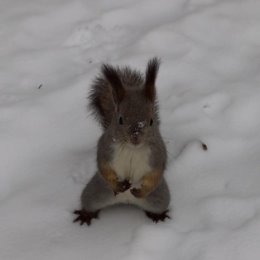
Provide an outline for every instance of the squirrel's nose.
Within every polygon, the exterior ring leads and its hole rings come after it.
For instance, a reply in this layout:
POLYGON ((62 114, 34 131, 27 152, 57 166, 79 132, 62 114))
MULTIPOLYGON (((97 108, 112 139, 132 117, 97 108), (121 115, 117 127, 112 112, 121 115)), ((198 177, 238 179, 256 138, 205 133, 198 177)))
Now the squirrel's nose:
POLYGON ((141 132, 140 131, 136 131, 132 133, 133 136, 138 137, 139 136, 141 132))
POLYGON ((134 136, 139 136, 142 132, 142 128, 137 124, 136 124, 130 127, 130 134, 134 136))
POLYGON ((130 131, 130 135, 129 138, 130 136, 130 141, 133 145, 137 145, 141 143, 142 139, 142 132, 140 130, 134 129, 133 129, 131 133, 130 131))

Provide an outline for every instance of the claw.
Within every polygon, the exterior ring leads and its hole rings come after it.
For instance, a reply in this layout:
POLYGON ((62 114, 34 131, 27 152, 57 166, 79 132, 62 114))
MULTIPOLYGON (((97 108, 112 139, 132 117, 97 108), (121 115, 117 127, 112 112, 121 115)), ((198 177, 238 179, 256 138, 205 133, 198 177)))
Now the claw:
POLYGON ((165 221, 166 218, 169 218, 170 220, 170 216, 167 213, 170 211, 168 210, 167 210, 163 212, 158 214, 159 213, 148 212, 150 211, 145 211, 147 218, 148 216, 151 220, 152 219, 153 222, 158 223, 160 221, 165 221))
POLYGON ((83 209, 81 210, 75 210, 74 213, 75 215, 79 215, 73 220, 74 224, 76 222, 81 222, 79 223, 80 225, 87 224, 89 226, 91 224, 91 220, 94 218, 98 218, 98 215, 99 211, 93 212, 89 212, 83 209))

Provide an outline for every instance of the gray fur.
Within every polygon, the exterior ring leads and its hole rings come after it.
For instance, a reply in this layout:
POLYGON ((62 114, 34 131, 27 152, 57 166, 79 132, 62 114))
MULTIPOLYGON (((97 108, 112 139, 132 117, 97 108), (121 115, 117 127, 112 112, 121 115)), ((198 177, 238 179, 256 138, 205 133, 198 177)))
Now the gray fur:
POLYGON ((156 190, 149 194, 149 196, 145 199, 134 199, 130 201, 126 199, 115 196, 113 192, 107 183, 100 174, 95 174, 89 182, 83 191, 81 196, 81 200, 82 208, 88 211, 94 212, 116 204, 124 203, 125 204, 132 204, 137 206, 147 211, 156 213, 160 213, 168 209, 169 204, 170 200, 170 195, 168 187, 164 177, 161 181, 159 185, 156 190))

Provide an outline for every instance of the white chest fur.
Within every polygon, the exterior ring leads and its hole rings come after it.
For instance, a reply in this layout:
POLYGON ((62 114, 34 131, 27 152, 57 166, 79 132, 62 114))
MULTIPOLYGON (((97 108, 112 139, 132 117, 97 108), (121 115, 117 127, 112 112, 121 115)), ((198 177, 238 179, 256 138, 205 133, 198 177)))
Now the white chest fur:
POLYGON ((128 145, 121 145, 115 144, 112 165, 112 167, 116 172, 118 176, 121 180, 127 179, 134 183, 138 182, 145 174, 151 170, 149 163, 150 152, 151 154, 150 148, 146 146, 138 147, 132 147, 128 145))

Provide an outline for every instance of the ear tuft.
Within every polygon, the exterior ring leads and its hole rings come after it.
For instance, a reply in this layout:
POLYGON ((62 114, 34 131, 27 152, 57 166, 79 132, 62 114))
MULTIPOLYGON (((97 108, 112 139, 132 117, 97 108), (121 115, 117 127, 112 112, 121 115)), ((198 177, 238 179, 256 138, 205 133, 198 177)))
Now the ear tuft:
POLYGON ((160 60, 156 57, 153 58, 148 61, 148 62, 146 70, 145 79, 145 84, 144 89, 145 91, 145 95, 150 101, 154 102, 156 96, 155 83, 159 69, 160 64, 160 60))
POLYGON ((119 75, 117 74, 119 73, 117 69, 112 66, 108 64, 103 64, 101 68, 101 71, 103 75, 110 84, 112 88, 113 96, 115 103, 119 104, 123 99, 125 94, 125 90, 124 89, 119 75))

